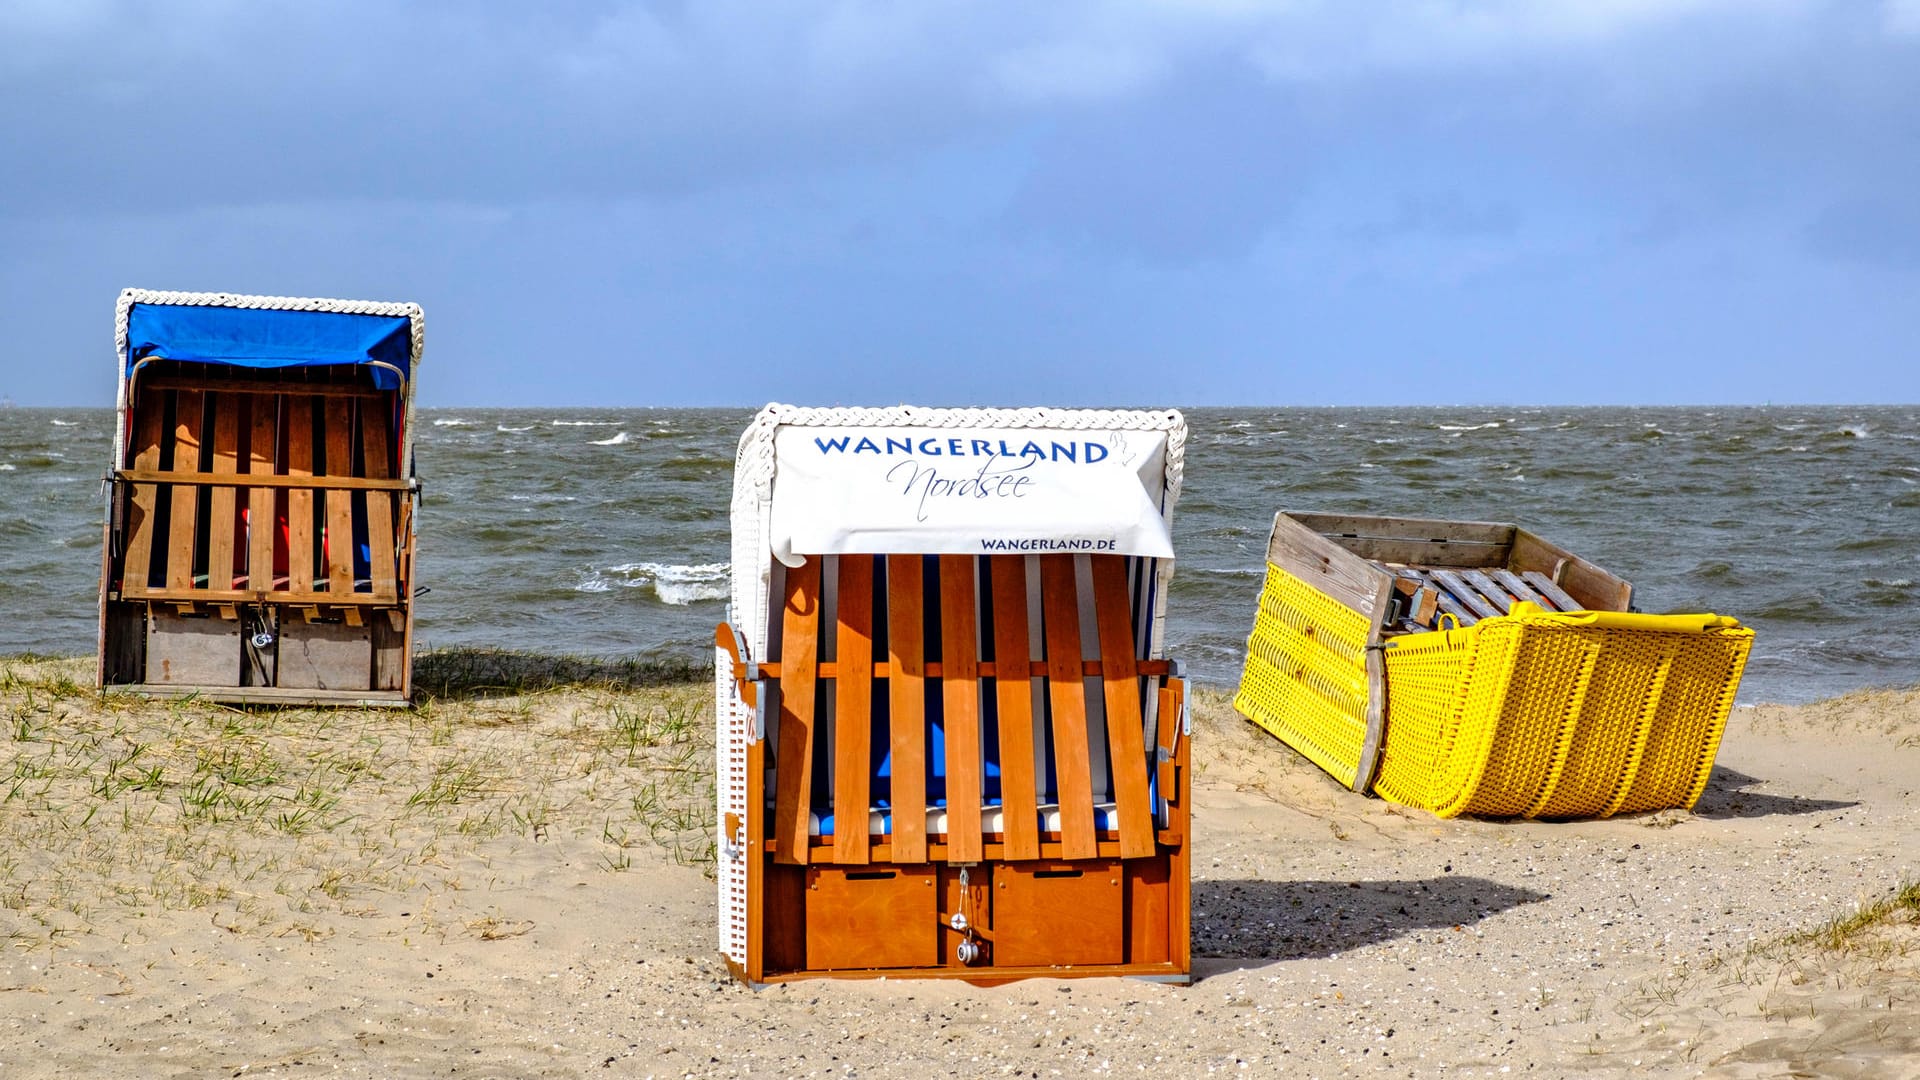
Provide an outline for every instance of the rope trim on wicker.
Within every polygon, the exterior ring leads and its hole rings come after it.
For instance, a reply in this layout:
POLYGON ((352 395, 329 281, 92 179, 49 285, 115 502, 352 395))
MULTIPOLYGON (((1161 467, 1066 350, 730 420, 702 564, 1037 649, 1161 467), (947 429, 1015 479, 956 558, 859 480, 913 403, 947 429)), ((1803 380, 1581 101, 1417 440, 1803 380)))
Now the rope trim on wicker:
POLYGON ((128 323, 131 307, 137 303, 185 306, 213 306, 243 309, 301 311, 405 317, 410 320, 410 361, 416 365, 422 358, 424 337, 424 313, 417 303, 174 291, 127 288, 120 294, 116 307, 116 352, 124 365, 128 351, 128 323))

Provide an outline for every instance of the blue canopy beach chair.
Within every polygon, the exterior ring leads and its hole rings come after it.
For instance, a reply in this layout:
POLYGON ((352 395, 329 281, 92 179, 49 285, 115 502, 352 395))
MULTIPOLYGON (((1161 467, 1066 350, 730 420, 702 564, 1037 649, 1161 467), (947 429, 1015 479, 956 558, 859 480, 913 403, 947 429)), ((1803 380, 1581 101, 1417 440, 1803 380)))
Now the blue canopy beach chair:
POLYGON ((400 704, 410 698, 413 533, 412 418, 414 377, 421 355, 424 317, 416 304, 128 290, 119 297, 116 319, 118 395, 100 590, 99 684, 105 687, 250 702, 400 704))

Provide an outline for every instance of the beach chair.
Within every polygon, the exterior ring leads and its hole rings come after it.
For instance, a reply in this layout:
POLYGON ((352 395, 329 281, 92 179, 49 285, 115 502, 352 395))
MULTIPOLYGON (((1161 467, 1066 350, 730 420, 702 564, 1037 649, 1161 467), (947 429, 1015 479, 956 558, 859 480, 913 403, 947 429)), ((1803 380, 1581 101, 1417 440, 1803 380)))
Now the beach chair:
POLYGON ((1732 618, 1711 614, 1653 615, 1632 612, 1629 582, 1513 524, 1283 512, 1274 518, 1266 574, 1235 707, 1352 789, 1446 816, 1581 818, 1693 806, 1706 786, 1754 635, 1732 618))
POLYGON ((1186 428, 1179 412, 805 408, 770 405, 743 435, 735 477, 731 611, 717 635, 720 948, 735 976, 754 985, 812 976, 946 977, 985 983, 1035 976, 1124 975, 1184 983, 1189 975, 1188 783, 1184 680, 1162 653, 1164 605, 1173 565, 1168 526, 1179 487, 1186 428))
POLYGON ((98 680, 101 687, 238 702, 301 704, 403 704, 410 698, 414 535, 411 426, 414 376, 421 355, 423 315, 415 304, 126 290, 119 298, 116 320, 118 395, 102 562, 98 680))

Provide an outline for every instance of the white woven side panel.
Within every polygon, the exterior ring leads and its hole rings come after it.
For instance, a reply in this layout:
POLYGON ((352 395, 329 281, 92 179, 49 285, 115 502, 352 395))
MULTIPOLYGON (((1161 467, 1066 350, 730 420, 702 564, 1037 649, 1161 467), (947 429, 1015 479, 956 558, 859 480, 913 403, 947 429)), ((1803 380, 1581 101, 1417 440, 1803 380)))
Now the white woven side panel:
POLYGON ((747 887, 746 854, 742 837, 725 835, 725 820, 730 813, 747 822, 747 747, 753 715, 739 700, 724 651, 716 650, 716 763, 717 821, 718 945, 720 953, 742 966, 747 961, 747 887))

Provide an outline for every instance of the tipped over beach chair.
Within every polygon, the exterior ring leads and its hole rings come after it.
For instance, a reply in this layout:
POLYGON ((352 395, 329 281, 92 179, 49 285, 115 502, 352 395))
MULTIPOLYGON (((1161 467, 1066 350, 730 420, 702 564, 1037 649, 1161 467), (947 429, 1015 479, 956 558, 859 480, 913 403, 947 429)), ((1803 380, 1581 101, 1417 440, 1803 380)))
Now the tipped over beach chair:
POLYGON ((1631 585, 1606 570, 1513 524, 1282 512, 1275 517, 1267 555, 1267 569, 1235 707, 1352 789, 1448 816, 1579 818, 1693 806, 1706 786, 1754 635, 1732 618, 1710 614, 1652 615, 1630 611, 1631 585))
POLYGON ((1179 412, 800 408, 771 405, 743 435, 735 477, 731 621, 718 629, 719 947, 738 978, 757 984, 810 976, 949 977, 984 983, 1040 975, 1128 975, 1176 982, 1188 979, 1188 790, 1184 684, 1160 647, 1172 562, 1169 522, 1179 488, 1186 428, 1179 412))
POLYGON ((128 290, 119 297, 116 317, 118 398, 101 579, 98 684, 161 695, 286 704, 404 704, 410 696, 413 537, 412 418, 414 377, 421 355, 424 317, 416 304, 128 290))

